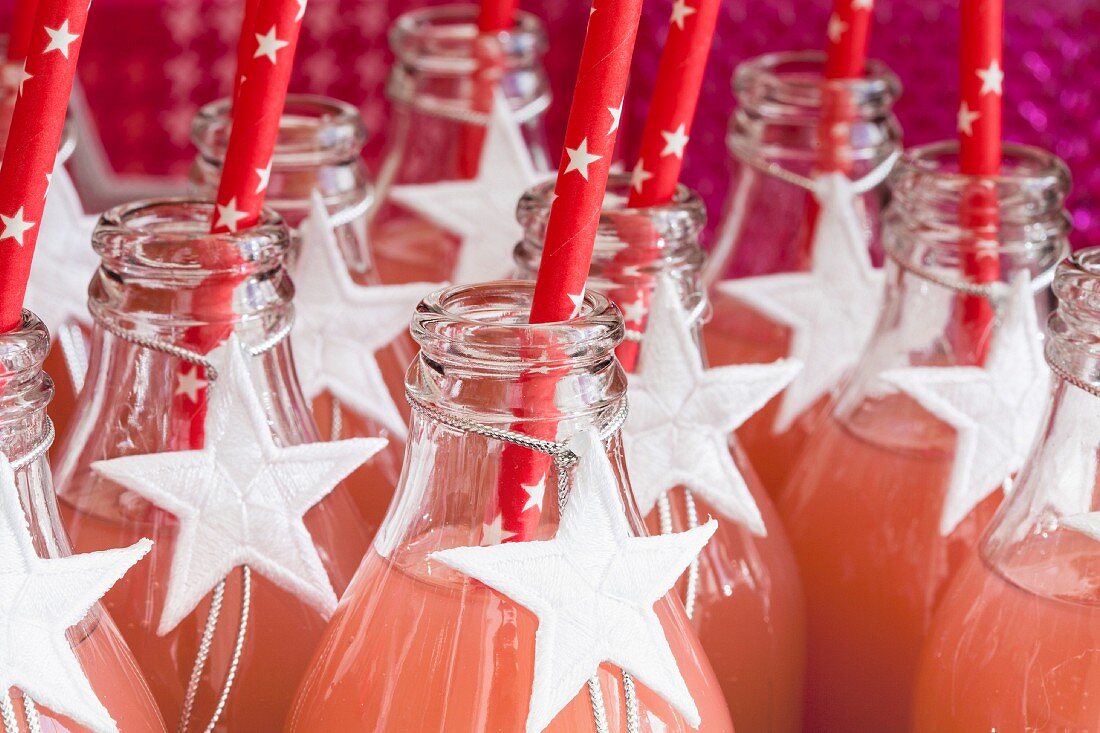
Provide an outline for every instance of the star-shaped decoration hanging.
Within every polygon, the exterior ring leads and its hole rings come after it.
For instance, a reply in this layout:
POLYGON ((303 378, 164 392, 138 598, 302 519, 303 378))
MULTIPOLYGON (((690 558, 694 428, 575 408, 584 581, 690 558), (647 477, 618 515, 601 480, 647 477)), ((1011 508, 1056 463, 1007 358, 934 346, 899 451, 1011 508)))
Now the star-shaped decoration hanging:
POLYGON ((881 375, 882 380, 911 397, 930 413, 955 429, 957 434, 955 457, 941 516, 940 531, 946 537, 983 500, 1006 482, 1022 465, 1037 430, 1048 395, 1049 371, 1044 359, 1030 280, 1025 273, 1017 277, 1007 302, 998 306, 1000 322, 984 366, 914 367, 887 371, 881 375))
POLYGON ((246 565, 328 617, 337 599, 317 549, 303 521, 304 515, 335 488, 342 479, 385 446, 386 440, 362 438, 288 446, 276 444, 246 361, 245 350, 234 334, 209 356, 218 372, 218 381, 209 387, 203 449, 127 456, 92 463, 93 471, 131 490, 178 518, 179 527, 158 634, 167 634, 186 618, 215 586, 236 568, 246 565))
POLYGON ((660 133, 666 143, 661 153, 661 156, 675 155, 678 158, 682 159, 684 154, 686 144, 688 143, 690 138, 686 133, 686 127, 682 122, 674 131, 661 131, 660 133))
POLYGON ((2 232, 0 232, 0 240, 12 238, 18 246, 22 247, 24 242, 23 238, 26 232, 35 226, 36 222, 29 222, 24 219, 24 207, 20 206, 13 216, 7 216, 0 213, 0 226, 2 226, 2 232))
POLYGON ((268 59, 272 65, 277 63, 277 52, 282 49, 290 45, 288 41, 279 39, 276 35, 276 28, 273 24, 265 34, 254 33, 257 44, 257 48, 253 56, 254 59, 263 57, 268 59))
POLYGON ((1003 87, 1004 73, 1000 66, 999 61, 995 59, 990 63, 988 68, 975 70, 981 81, 981 87, 979 91, 979 96, 989 93, 998 96, 1003 96, 1003 87))
POLYGON ((296 318, 292 335, 297 371, 306 397, 310 400, 327 390, 349 409, 376 422, 402 439, 406 433, 406 424, 385 382, 375 354, 403 333, 417 305, 426 294, 442 286, 438 283, 363 286, 354 282, 349 274, 323 199, 315 192, 310 215, 301 227, 301 248, 294 273, 296 318))
POLYGON ((60 53, 67 59, 69 56, 69 46, 79 38, 79 34, 71 34, 69 28, 69 21, 65 20, 57 29, 45 27, 45 31, 49 36, 50 39, 42 54, 46 54, 52 51, 56 51, 60 53))
POLYGON ((563 173, 566 174, 572 171, 576 171, 586 180, 588 180, 588 166, 603 157, 600 155, 590 154, 588 151, 588 139, 584 138, 576 148, 565 148, 569 161, 563 173))
POLYGON ((855 207, 851 183, 842 173, 819 176, 817 197, 821 207, 815 227, 810 271, 731 280, 719 283, 719 290, 745 303, 776 322, 792 329, 789 356, 806 365, 782 395, 774 427, 777 432, 785 432, 800 415, 834 387, 856 361, 877 320, 884 284, 882 271, 873 267, 855 207))
POLYGON ((978 120, 981 116, 980 112, 970 110, 966 100, 961 102, 957 115, 957 131, 962 134, 969 136, 973 135, 973 123, 978 120))
POLYGON ((217 228, 225 228, 231 233, 235 233, 241 220, 247 218, 248 212, 237 209, 237 199, 234 195, 225 205, 219 204, 216 205, 218 217, 215 226, 217 228))
POLYGON ((681 31, 685 29, 685 21, 687 17, 697 12, 697 9, 689 6, 686 0, 675 0, 670 20, 670 24, 675 26, 681 31))
POLYGON ((849 26, 838 14, 833 13, 828 20, 827 31, 827 35, 830 41, 835 44, 840 42, 845 32, 849 29, 849 26))
POLYGON ((649 513, 663 493, 682 485, 709 503, 715 510, 758 535, 767 534, 761 514, 731 454, 729 444, 730 434, 791 382, 802 366, 798 362, 783 360, 771 364, 737 365, 706 369, 675 286, 666 275, 658 280, 640 353, 640 369, 629 377, 630 411, 623 433, 627 462, 636 501, 643 516, 649 513))
POLYGON ((511 270, 512 250, 524 233, 515 216, 516 205, 521 195, 544 176, 535 167, 521 131, 506 100, 497 93, 481 154, 477 175, 474 179, 424 184, 395 186, 391 190, 392 200, 463 238, 454 278, 457 283, 480 282, 505 277, 511 270))
POLYGON ((687 532, 651 537, 633 537, 619 496, 617 482, 603 446, 590 430, 576 434, 570 448, 579 456, 569 496, 555 538, 544 541, 514 542, 487 547, 460 547, 434 553, 431 558, 476 579, 534 613, 539 621, 535 637, 535 665, 526 732, 543 731, 605 662, 617 665, 674 707, 696 728, 701 724, 699 713, 675 660, 654 606, 669 590, 715 532, 715 520, 687 532))
POLYGON ((34 548, 27 520, 20 503, 13 470, 6 457, 0 456, 0 629, 0 689, 18 688, 32 700, 96 733, 117 733, 117 726, 92 687, 74 651, 74 643, 66 636, 69 628, 80 622, 103 596, 151 547, 151 542, 143 540, 128 548, 42 559, 34 548))

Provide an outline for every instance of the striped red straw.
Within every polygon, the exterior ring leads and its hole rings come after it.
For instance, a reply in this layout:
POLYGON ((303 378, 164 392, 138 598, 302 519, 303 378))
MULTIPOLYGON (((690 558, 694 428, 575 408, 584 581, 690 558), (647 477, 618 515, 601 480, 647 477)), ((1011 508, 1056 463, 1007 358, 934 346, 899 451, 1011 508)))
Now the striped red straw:
MULTIPOLYGON (((671 201, 676 191, 714 33, 721 0, 674 0, 668 33, 661 57, 639 150, 639 156, 632 172, 628 207, 632 209, 663 205, 671 201)), ((651 227, 638 226, 638 221, 620 228, 620 237, 626 242, 636 242, 637 246, 627 247, 616 256, 616 262, 624 266, 638 265, 653 254, 652 241, 655 235, 651 227), (642 236, 645 241, 630 238, 642 236)), ((626 320, 627 329, 642 331, 651 291, 649 284, 644 282, 635 287, 618 289, 610 295, 616 304, 639 303, 642 307, 630 309, 631 317, 638 316, 637 320, 626 320)), ((640 345, 637 341, 626 340, 618 347, 617 355, 625 370, 633 371, 640 345)))
MULTIPOLYGON (((210 227, 213 234, 233 234, 253 226, 259 222, 271 171, 274 151, 306 0, 254 0, 251 14, 246 10, 241 45, 248 51, 239 55, 238 81, 239 88, 233 115, 233 122, 210 227)), ((196 399, 196 391, 180 388, 173 397, 173 413, 186 428, 176 432, 191 448, 201 448, 204 441, 205 395, 196 399)), ((210 312, 223 315, 226 322, 232 318, 232 296, 239 279, 223 276, 206 284, 210 312)), ((186 343, 204 354, 215 348, 229 335, 230 326, 219 324, 212 327, 191 329, 185 337, 186 343)), ((198 381, 205 385, 205 375, 201 367, 181 363, 176 374, 181 383, 198 381)), ((225 261, 226 257, 235 258, 236 254, 219 250, 206 253, 211 268, 223 269, 234 263, 225 261)))
MULTIPOLYGON (((555 185, 555 196, 548 219, 542 257, 534 291, 530 320, 531 324, 566 321, 580 313, 615 144, 641 10, 641 0, 597 0, 592 7, 565 135, 565 145, 555 185)), ((515 540, 529 540, 539 521, 540 509, 531 502, 528 488, 541 485, 549 467, 548 457, 509 443, 503 446, 498 491, 502 529, 515 540)), ((531 375, 523 394, 527 413, 552 410, 555 378, 531 375)), ((554 439, 555 426, 552 420, 539 420, 532 428, 523 423, 514 427, 545 439, 554 439)))
POLYGON ((38 0, 16 0, 13 13, 11 32, 9 36, 7 51, 7 61, 12 64, 22 64, 28 56, 31 34, 34 27, 38 0))
MULTIPOLYGON (((1000 172, 1002 149, 1001 137, 1003 88, 1003 0, 961 0, 960 75, 960 105, 957 115, 960 169, 962 173, 974 176, 995 176, 1000 172)), ((990 181, 976 180, 965 191, 960 211, 960 222, 969 239, 964 265, 967 275, 976 283, 996 282, 1000 276, 1000 267, 996 251, 998 220, 998 205, 995 188, 990 181)), ((974 363, 981 364, 988 349, 993 316, 992 306, 988 299, 976 296, 962 296, 961 330, 965 343, 964 348, 974 363)))
POLYGON ((0 176, 0 331, 8 332, 21 323, 21 311, 48 187, 62 135, 89 6, 88 0, 40 0, 30 32, 24 77, 15 106, 0 176))

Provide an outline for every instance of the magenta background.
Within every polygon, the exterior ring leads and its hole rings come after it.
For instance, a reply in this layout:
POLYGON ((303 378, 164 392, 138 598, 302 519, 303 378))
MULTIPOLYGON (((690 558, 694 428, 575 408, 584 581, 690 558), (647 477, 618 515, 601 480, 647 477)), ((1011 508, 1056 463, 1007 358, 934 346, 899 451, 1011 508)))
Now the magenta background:
MULTIPOLYGON (((79 73, 112 164, 120 172, 183 175, 192 152, 188 139, 189 123, 199 105, 229 91, 242 0, 94 0, 79 73)), ((1068 162, 1075 176, 1070 205, 1077 226, 1076 245, 1100 245, 1100 173, 1092 147, 1100 141, 1100 104, 1094 91, 1100 79, 1100 2, 1096 0, 1022 0, 1006 2, 1006 137, 1050 149, 1068 162)), ((725 0, 683 178, 705 196, 716 216, 727 182, 723 134, 733 101, 728 80, 736 63, 764 51, 821 47, 831 0, 725 0)), ((382 93, 390 57, 385 40, 386 26, 400 12, 431 3, 421 0, 309 0, 292 90, 334 95, 360 106, 372 134, 367 159, 378 157, 388 108, 382 93)), ((901 77, 907 89, 896 109, 910 145, 953 135, 956 106, 957 0, 877 0, 871 54, 886 61, 901 77)), ((559 146, 589 4, 584 0, 528 0, 520 5, 545 20, 553 47, 546 59, 557 98, 548 117, 553 144, 559 146)), ((623 150, 629 156, 635 145, 673 0, 647 0, 635 55, 634 77, 623 120, 623 150)))

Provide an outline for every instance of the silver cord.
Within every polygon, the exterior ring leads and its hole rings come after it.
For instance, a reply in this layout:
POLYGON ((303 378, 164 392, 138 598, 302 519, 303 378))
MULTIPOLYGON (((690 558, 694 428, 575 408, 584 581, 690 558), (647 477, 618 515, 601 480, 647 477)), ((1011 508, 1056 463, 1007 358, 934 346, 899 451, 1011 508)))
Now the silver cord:
POLYGON ((0 699, 0 715, 2 717, 5 733, 19 733, 19 727, 18 722, 12 701, 8 691, 4 690, 0 699))
MULTIPOLYGON (((984 298, 993 302, 997 302, 1007 295, 1011 287, 1005 283, 998 281, 987 283, 974 283, 962 279, 949 277, 907 261, 894 247, 886 247, 885 255, 900 269, 932 284, 967 295, 984 298)), ((1038 273, 1030 283, 1033 292, 1040 292, 1049 287, 1053 281, 1056 269, 1056 264, 1038 273)))
POLYGON ((245 564, 241 567, 242 575, 242 596, 240 618, 237 637, 232 657, 224 686, 211 720, 203 733, 212 733, 226 706, 229 694, 238 672, 247 631, 251 601, 251 569, 245 564))
POLYGON ((334 395, 330 394, 331 406, 330 441, 334 441, 339 440, 342 433, 342 411, 339 402, 334 395))
POLYGON ((374 202, 373 196, 366 196, 351 206, 342 209, 333 214, 329 214, 329 221, 332 227, 337 228, 351 223, 357 219, 365 215, 370 209, 374 202))
MULTIPOLYGON (((820 179, 792 172, 778 164, 764 159, 747 147, 730 137, 728 141, 728 147, 740 161, 764 173, 797 187, 802 188, 816 195, 821 191, 820 179)), ((894 148, 885 158, 861 178, 851 181, 850 186, 852 192, 857 195, 869 192, 885 181, 902 154, 901 148, 894 148)))
MULTIPOLYGON (((687 314, 686 323, 689 329, 694 327, 702 322, 708 311, 710 305, 709 298, 704 294, 694 308, 687 314)), ((642 342, 644 339, 644 331, 635 330, 635 329, 624 328, 624 340, 634 342, 642 342)))
POLYGON ((623 669, 622 674, 626 712, 626 721, 627 733, 639 733, 640 727, 640 720, 637 696, 633 676, 623 669))
MULTIPOLYGON (((460 107, 449 101, 416 92, 414 83, 409 75, 402 72, 400 66, 395 66, 386 87, 386 96, 393 102, 404 105, 425 114, 466 124, 488 126, 492 116, 491 112, 482 112, 460 107)), ((519 125, 531 120, 549 108, 551 101, 551 94, 545 93, 512 112, 512 118, 519 125)))
POLYGON ((35 704, 31 698, 23 691, 23 701, 25 714, 27 722, 28 733, 42 733, 40 717, 35 704))
POLYGON ((593 714, 596 733, 609 733, 606 710, 599 681, 598 673, 590 678, 587 683, 593 714))
POLYGON ((60 328, 57 335, 68 374, 72 383, 74 394, 78 394, 82 389, 88 368, 88 358, 84 335, 79 325, 75 323, 67 323, 60 328))
POLYGON ((44 421, 43 433, 27 453, 13 460, 9 460, 9 465, 13 471, 17 471, 27 466, 41 457, 48 451, 54 441, 56 433, 54 425, 51 419, 46 417, 44 421))
POLYGON ((222 579, 216 586, 212 594, 206 622, 203 631, 182 707, 178 727, 179 733, 185 733, 189 729, 195 700, 211 647, 215 630, 223 601, 226 581, 222 579))
MULTIPOLYGON (((693 618, 698 592, 698 587, 700 572, 699 554, 695 554, 689 565, 687 585, 685 591, 684 603, 686 614, 689 620, 693 618)), ((688 529, 692 530, 699 526, 698 515, 694 497, 691 491, 684 488, 684 498, 686 509, 688 529)))
POLYGON ((1085 392, 1094 396, 1100 397, 1100 388, 1085 380, 1069 372, 1054 360, 1048 357, 1046 360, 1049 367, 1055 376, 1085 392))

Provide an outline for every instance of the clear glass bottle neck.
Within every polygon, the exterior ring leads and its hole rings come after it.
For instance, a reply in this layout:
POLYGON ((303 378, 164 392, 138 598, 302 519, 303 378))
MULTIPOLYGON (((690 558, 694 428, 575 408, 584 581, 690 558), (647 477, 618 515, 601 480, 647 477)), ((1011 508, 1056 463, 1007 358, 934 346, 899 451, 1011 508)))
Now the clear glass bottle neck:
MULTIPOLYGON (((367 131, 358 110, 342 101, 315 95, 290 94, 287 98, 280 124, 267 190, 266 204, 285 218, 290 226, 297 227, 309 212, 314 190, 323 196, 331 213, 363 206, 372 193, 372 187, 361 154, 367 138, 367 131)), ((197 195, 212 199, 216 193, 229 139, 232 120, 232 106, 227 98, 209 103, 200 109, 192 125, 192 140, 198 151, 190 172, 191 187, 197 195)))

